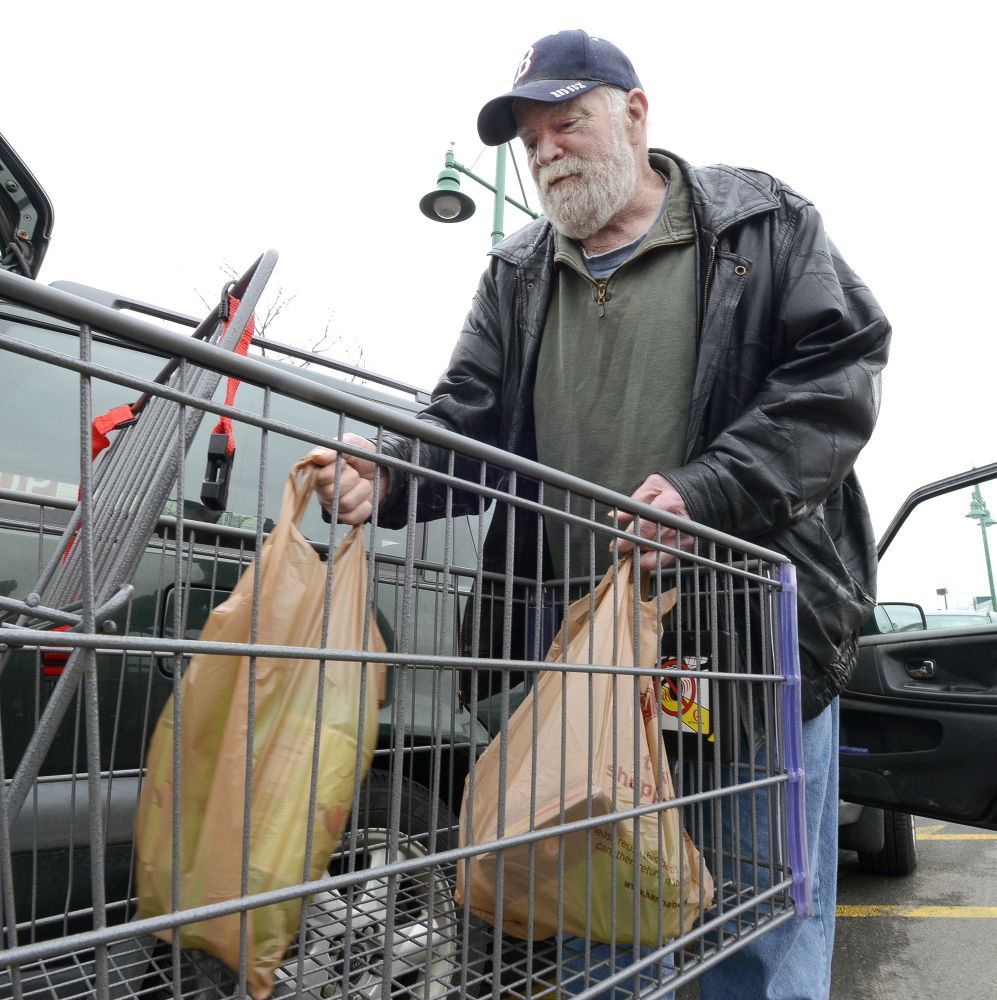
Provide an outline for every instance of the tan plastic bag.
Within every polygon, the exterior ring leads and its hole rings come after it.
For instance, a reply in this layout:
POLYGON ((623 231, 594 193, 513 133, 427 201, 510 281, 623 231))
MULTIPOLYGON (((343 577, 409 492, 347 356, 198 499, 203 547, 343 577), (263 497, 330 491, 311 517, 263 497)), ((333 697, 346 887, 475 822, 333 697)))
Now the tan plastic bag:
MULTIPOLYGON (((508 722, 504 837, 675 798, 674 789, 657 726, 652 682, 646 678, 582 672, 542 671, 537 684, 508 722), (636 800, 633 776, 634 744, 639 740, 642 769, 636 800), (536 788, 532 779, 534 698, 537 704, 536 788), (643 725, 634 727, 634 685, 638 683, 643 725), (561 775, 562 743, 566 762, 562 813, 561 775), (590 708, 593 714, 593 743, 590 756, 588 725, 590 708), (614 725, 617 750, 613 755, 614 725)), ((596 827, 590 838, 586 830, 535 842, 532 868, 533 894, 532 934, 528 921, 531 867, 528 845, 504 850, 502 931, 516 937, 542 939, 560 932, 606 943, 634 944, 633 899, 640 893, 640 944, 653 945, 689 930, 699 915, 701 898, 709 907, 714 891, 713 880, 681 824, 677 809, 643 815, 639 822, 640 852, 635 851, 632 818, 596 827), (563 920, 558 923, 559 859, 563 856, 563 920), (586 900, 591 899, 591 927, 586 927, 586 900), (591 854, 591 883, 586 876, 588 850, 591 854), (615 869, 615 934, 612 923, 615 869), (679 927, 679 899, 685 902, 679 927)), ((611 569, 596 588, 591 661, 589 651, 590 596, 569 606, 567 663, 634 666, 631 558, 620 560, 615 594, 611 569), (614 614, 617 624, 617 650, 613 650, 614 614)), ((498 796, 501 741, 496 737, 477 762, 472 835, 469 839, 466 790, 460 818, 460 844, 487 844, 498 836, 498 796)), ((458 865, 457 900, 463 904, 466 881, 471 911, 490 923, 496 924, 496 882, 499 852, 490 851, 471 858, 469 879, 463 862, 458 865)), ((657 664, 657 600, 640 603, 640 666, 652 670, 657 664)), ((548 662, 562 661, 563 626, 546 657, 548 662)), ((662 614, 676 603, 673 591, 661 601, 662 614)))
MULTIPOLYGON (((322 877, 349 817, 354 793, 362 672, 359 662, 326 661, 314 833, 309 871, 305 871, 306 836, 319 675, 317 659, 257 658, 248 893, 268 891, 322 877)), ((182 680, 180 832, 180 909, 240 897, 247 734, 249 662, 248 657, 195 655, 182 680)), ((279 522, 263 546, 259 602, 258 643, 320 648, 327 568, 297 528, 312 494, 317 467, 306 458, 294 466, 285 489, 279 522)), ((171 902, 174 703, 169 700, 153 733, 136 821, 138 910, 141 918, 173 912, 171 902)), ((358 527, 336 548, 327 648, 362 650, 368 579, 362 528, 358 527)), ((273 992, 273 973, 298 930, 301 903, 295 899, 248 912, 247 977, 251 994, 259 1000, 273 992)), ((254 576, 252 563, 227 600, 211 612, 201 640, 247 643, 250 639, 254 576)), ((180 946, 203 949, 238 970, 240 917, 235 914, 180 928, 180 946)), ((361 770, 366 775, 378 736, 378 707, 384 695, 385 667, 368 663, 361 770)), ((373 620, 367 649, 382 653, 387 649, 373 620)))

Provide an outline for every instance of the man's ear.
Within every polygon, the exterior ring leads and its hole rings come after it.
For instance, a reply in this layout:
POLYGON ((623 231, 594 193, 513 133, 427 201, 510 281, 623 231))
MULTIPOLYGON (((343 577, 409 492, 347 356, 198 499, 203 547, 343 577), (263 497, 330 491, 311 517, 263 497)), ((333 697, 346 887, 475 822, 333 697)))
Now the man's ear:
POLYGON ((641 128, 646 126, 648 110, 648 100, 646 94, 641 90, 636 88, 628 92, 627 99, 627 108, 628 122, 631 128, 641 128))

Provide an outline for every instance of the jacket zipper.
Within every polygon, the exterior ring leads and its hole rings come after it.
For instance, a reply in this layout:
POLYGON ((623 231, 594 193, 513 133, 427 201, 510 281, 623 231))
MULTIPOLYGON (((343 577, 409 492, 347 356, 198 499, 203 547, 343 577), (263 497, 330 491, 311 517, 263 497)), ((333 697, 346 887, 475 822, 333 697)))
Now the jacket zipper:
MULTIPOLYGON (((589 274, 580 270, 571 261, 566 259, 562 261, 595 286, 597 295, 598 315, 601 318, 605 316, 606 293, 608 288, 608 283, 625 267, 641 256, 654 249, 665 246, 675 246, 689 244, 694 240, 684 240, 665 244, 655 244, 637 252, 622 264, 604 281, 598 281, 589 274)), ((712 270, 712 257, 710 266, 712 270)), ((715 257, 715 247, 713 251, 715 257)))
POLYGON ((711 254, 704 282, 703 297, 703 308, 702 321, 700 333, 700 342, 705 334, 709 284, 716 257, 716 237, 710 247, 711 254))

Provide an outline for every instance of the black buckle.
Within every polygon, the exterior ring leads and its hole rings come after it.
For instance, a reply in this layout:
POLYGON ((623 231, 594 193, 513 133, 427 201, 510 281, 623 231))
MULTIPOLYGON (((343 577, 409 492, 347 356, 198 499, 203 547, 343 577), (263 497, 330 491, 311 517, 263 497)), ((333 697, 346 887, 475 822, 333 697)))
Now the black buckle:
POLYGON ((231 289, 235 286, 236 282, 232 280, 225 284, 222 290, 218 310, 218 317, 220 321, 225 322, 229 320, 229 307, 230 309, 229 297, 231 289))
POLYGON ((230 475, 233 463, 234 453, 230 455, 227 450, 228 435, 215 433, 210 436, 207 458, 207 465, 200 495, 202 504, 209 509, 221 511, 226 509, 230 475))

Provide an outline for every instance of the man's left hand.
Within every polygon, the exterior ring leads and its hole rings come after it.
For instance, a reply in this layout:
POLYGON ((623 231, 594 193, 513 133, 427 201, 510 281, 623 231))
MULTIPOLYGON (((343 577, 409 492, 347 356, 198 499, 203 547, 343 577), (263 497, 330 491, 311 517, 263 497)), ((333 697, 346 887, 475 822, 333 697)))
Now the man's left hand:
MULTIPOLYGON (((690 517, 685 502, 669 481, 659 474, 655 473, 648 477, 642 485, 632 494, 632 499, 686 518, 690 517)), ((676 533, 673 529, 642 518, 639 526, 641 537, 658 540, 663 544, 676 546, 676 533)), ((643 549, 641 555, 639 568, 643 571, 653 570, 660 566, 665 566, 674 562, 674 556, 657 550, 643 549)), ((695 537, 683 532, 680 548, 685 551, 692 551, 695 537)), ((630 522, 629 533, 634 531, 632 514, 620 511, 618 515, 621 525, 630 522)), ((618 550, 621 555, 631 551, 634 543, 624 540, 617 540, 618 550)))

